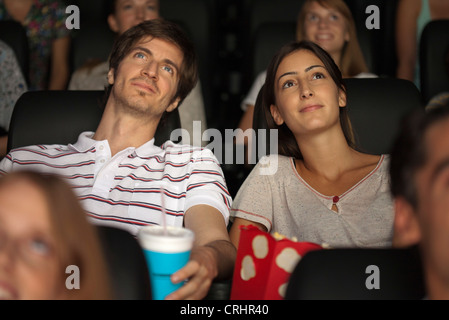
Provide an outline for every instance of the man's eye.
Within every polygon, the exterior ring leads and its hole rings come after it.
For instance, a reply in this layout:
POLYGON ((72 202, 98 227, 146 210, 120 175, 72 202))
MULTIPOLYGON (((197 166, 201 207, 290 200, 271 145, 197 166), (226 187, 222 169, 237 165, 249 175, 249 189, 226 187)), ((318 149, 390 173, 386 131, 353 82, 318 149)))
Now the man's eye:
POLYGON ((170 73, 173 73, 173 68, 169 66, 163 66, 162 69, 170 73))
POLYGON ((145 58, 145 55, 141 53, 136 53, 135 56, 136 58, 143 59, 145 58))

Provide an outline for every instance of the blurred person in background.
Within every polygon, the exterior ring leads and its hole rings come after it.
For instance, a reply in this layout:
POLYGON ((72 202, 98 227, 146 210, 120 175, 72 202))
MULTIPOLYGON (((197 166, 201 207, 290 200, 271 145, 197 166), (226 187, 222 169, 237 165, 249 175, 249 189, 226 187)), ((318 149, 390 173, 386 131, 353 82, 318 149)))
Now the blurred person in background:
POLYGON ((65 23, 67 16, 65 11, 67 6, 60 0, 0 0, 0 20, 14 20, 19 22, 25 27, 28 39, 29 51, 29 90, 62 90, 66 89, 70 72, 69 62, 70 42, 70 30, 67 29, 65 23))
POLYGON ((27 84, 24 77, 14 52, 6 43, 0 40, 0 159, 6 155, 8 133, 11 116, 16 102, 23 93, 27 91, 27 84))

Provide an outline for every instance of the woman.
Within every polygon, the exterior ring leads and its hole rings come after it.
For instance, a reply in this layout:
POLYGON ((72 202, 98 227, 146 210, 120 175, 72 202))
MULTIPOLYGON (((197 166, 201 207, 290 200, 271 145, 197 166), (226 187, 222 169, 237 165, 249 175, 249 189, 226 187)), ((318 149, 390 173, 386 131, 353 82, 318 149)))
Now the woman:
POLYGON ((30 63, 29 72, 29 90, 62 90, 66 89, 70 72, 69 61, 70 39, 70 32, 67 28, 65 22, 68 15, 65 14, 66 6, 61 0, 0 0, 0 20, 14 20, 19 22, 25 27, 27 34, 30 54, 29 59, 30 63))
POLYGON ((67 299, 111 299, 107 272, 96 229, 88 223, 86 216, 71 188, 61 179, 52 175, 43 175, 34 172, 21 171, 0 177, 0 299, 46 300, 67 299), (80 278, 79 289, 70 289, 66 283, 74 284, 75 280, 69 278, 72 274, 76 276, 71 266, 78 268, 80 278), (66 267, 70 267, 67 274, 66 267))
POLYGON ((241 225, 252 224, 264 231, 280 233, 288 237, 295 237, 300 241, 307 241, 321 244, 325 243, 333 247, 384 247, 391 246, 393 217, 392 199, 389 193, 388 156, 364 154, 356 150, 351 125, 346 107, 346 93, 340 70, 328 53, 312 42, 304 41, 283 46, 272 60, 268 68, 266 82, 256 105, 265 115, 269 129, 278 129, 279 140, 278 155, 272 155, 262 159, 252 171, 239 190, 232 207, 233 224, 230 231, 231 241, 238 246, 241 225))
MULTIPOLYGON (((368 68, 362 53, 357 37, 355 23, 349 8, 343 0, 306 0, 297 18, 296 41, 307 40, 312 41, 318 44, 330 54, 339 67, 344 77, 375 77, 375 75, 368 72, 368 68)), ((252 128, 255 101, 258 93, 265 80, 266 74, 266 70, 258 75, 241 106, 244 113, 241 119, 238 127, 244 131, 252 128)))

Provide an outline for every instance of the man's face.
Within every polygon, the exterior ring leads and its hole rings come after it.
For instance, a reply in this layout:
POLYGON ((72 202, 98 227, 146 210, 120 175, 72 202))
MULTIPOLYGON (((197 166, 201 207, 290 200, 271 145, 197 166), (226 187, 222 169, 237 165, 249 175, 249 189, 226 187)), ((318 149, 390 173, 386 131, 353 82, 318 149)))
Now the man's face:
POLYGON ((123 33, 132 27, 144 21, 155 19, 159 18, 159 0, 117 0, 115 7, 115 14, 109 15, 108 20, 109 25, 111 30, 119 34, 123 33))
POLYGON ((420 245, 431 269, 439 274, 439 281, 444 280, 449 286, 449 118, 436 123, 427 131, 425 138, 427 149, 427 163, 416 175, 415 183, 417 187, 418 197, 418 209, 416 213, 420 227, 421 237, 420 245))
POLYGON ((113 85, 111 93, 110 100, 118 106, 128 112, 132 112, 138 115, 149 115, 158 118, 162 115, 164 111, 173 111, 177 106, 180 99, 173 100, 177 90, 180 68, 183 61, 183 55, 181 50, 175 45, 167 41, 156 38, 147 37, 138 42, 134 46, 120 64, 117 70, 111 69, 108 74, 108 78, 109 84, 113 85))

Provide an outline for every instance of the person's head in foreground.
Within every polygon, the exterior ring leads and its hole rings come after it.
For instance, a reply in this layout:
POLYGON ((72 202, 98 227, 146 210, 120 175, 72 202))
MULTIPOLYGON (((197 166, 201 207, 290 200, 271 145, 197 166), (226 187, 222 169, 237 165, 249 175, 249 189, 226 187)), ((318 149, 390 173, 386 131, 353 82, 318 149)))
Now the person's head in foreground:
POLYGON ((107 299, 111 298, 107 273, 100 242, 95 228, 88 222, 87 217, 71 188, 57 176, 27 171, 20 171, 0 177, 0 299, 45 300, 68 299, 107 299), (79 276, 79 279, 70 279, 70 275, 79 276), (75 288, 79 283, 79 289, 75 288))
POLYGON ((395 200, 394 240, 392 244, 396 247, 406 247, 419 244, 425 272, 428 294, 429 299, 449 299, 449 109, 447 106, 427 111, 418 110, 407 117, 402 126, 391 153, 391 161, 390 172, 392 186, 391 190, 395 200))

